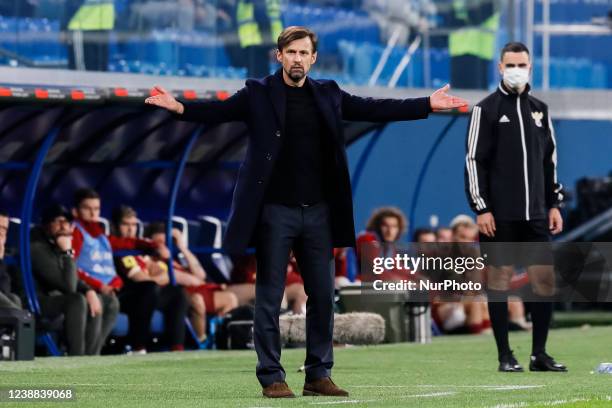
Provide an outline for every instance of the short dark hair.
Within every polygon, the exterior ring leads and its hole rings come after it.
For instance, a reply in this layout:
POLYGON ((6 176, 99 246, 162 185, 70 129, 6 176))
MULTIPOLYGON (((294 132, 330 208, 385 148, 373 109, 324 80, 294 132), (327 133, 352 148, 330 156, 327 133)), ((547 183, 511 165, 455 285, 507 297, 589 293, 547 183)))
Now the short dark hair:
POLYGON ((111 219, 112 221, 112 227, 114 235, 119 235, 119 227, 121 224, 123 219, 129 217, 133 217, 131 216, 137 217, 137 213, 131 206, 121 205, 113 210, 111 219))
POLYGON ((293 41, 308 37, 310 38, 312 44, 312 48, 313 53, 317 52, 318 38, 316 34, 312 31, 305 27, 299 26, 290 26, 283 30, 279 36, 277 40, 277 46, 278 50, 282 52, 285 47, 293 41))
POLYGON ((508 52, 526 52, 529 57, 530 53, 529 50, 526 45, 520 42, 510 42, 506 44, 505 44, 500 53, 500 61, 503 60, 504 54, 508 52))
POLYGON ((147 238, 151 238, 154 236, 153 235, 161 233, 164 234, 166 233, 166 224, 163 222, 153 222, 146 226, 146 227, 144 231, 144 236, 147 238))
POLYGON ((76 190, 74 194, 74 205, 78 208, 83 201, 87 199, 100 199, 100 195, 93 189, 89 188, 81 188, 77 190, 76 190))
POLYGON ((41 225, 45 226, 51 223, 56 219, 60 217, 66 218, 69 222, 73 222, 73 217, 71 213, 62 205, 58 203, 54 203, 46 207, 41 213, 41 225))
POLYGON ((3 208, 0 208, 0 217, 7 217, 8 219, 9 215, 8 211, 3 208))
POLYGON ((414 231, 413 236, 413 242, 418 242, 420 238, 422 235, 431 234, 436 235, 434 231, 435 230, 433 230, 429 228, 418 228, 414 231))

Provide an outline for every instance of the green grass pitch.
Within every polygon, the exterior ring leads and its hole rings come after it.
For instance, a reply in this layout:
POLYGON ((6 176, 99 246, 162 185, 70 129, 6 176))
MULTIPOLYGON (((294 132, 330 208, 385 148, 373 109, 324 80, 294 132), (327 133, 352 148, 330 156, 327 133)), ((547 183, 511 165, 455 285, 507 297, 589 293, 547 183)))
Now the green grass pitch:
MULTIPOLYGON (((612 362, 612 326, 578 329, 561 329, 550 331, 549 353, 569 367, 569 373, 496 373, 495 345, 491 335, 436 337, 431 345, 400 344, 365 347, 336 348, 333 379, 352 394, 348 399, 324 397, 300 397, 290 400, 276 400, 264 399, 254 374, 256 360, 254 351, 205 351, 174 353, 154 353, 144 356, 125 356, 38 358, 32 362, 0 362, 0 387, 72 387, 76 392, 77 401, 68 403, 0 403, 0 407, 51 406, 120 408, 125 407, 314 407, 318 406, 383 407, 535 407, 555 406, 568 407, 612 407, 612 375, 592 373, 599 362, 612 362)), ((301 394, 304 375, 296 371, 304 359, 304 349, 283 350, 282 360, 287 373, 287 381, 294 391, 301 394)), ((527 367, 531 337, 528 333, 512 334, 511 344, 519 361, 527 367)))

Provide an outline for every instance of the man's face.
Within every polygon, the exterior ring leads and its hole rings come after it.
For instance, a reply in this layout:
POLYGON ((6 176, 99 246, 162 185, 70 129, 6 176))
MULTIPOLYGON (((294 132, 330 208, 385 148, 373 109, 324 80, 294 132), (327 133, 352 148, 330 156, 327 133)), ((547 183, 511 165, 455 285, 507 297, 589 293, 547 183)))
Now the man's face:
POLYGON ((73 228, 72 223, 64 216, 60 216, 55 218, 50 222, 46 225, 46 229, 49 235, 55 238, 62 236, 71 236, 73 228))
POLYGON ((277 51, 277 61, 282 64, 283 69, 286 75, 295 83, 297 83, 305 77, 316 60, 317 54, 315 51, 313 54, 313 46, 309 36, 293 41, 284 47, 282 51, 277 51))
POLYGON ((510 68, 520 68, 525 69, 531 72, 531 63, 527 52, 521 51, 523 52, 505 52, 501 61, 500 61, 498 66, 500 74, 503 76, 504 70, 510 68))
POLYGON ((478 234, 478 230, 476 225, 468 224, 464 225, 461 225, 457 227, 453 238, 455 242, 468 243, 475 242, 478 234))
POLYGON ((0 250, 4 248, 6 241, 8 232, 9 224, 9 218, 5 216, 0 216, 0 250))
POLYGON ((452 242, 452 231, 448 228, 442 228, 437 231, 437 242, 452 242))
POLYGON ((78 218, 82 219, 83 221, 90 222, 98 222, 100 215, 100 199, 94 198, 89 198, 91 199, 86 199, 81 202, 76 210, 78 218))
POLYGON ((134 216, 127 216, 129 217, 124 217, 119 225, 119 233, 121 237, 133 238, 137 238, 138 223, 138 219, 134 216))
POLYGON ((399 237, 400 230, 399 221, 396 217, 384 217, 381 222, 380 229, 381 237, 384 242, 395 242, 399 237))

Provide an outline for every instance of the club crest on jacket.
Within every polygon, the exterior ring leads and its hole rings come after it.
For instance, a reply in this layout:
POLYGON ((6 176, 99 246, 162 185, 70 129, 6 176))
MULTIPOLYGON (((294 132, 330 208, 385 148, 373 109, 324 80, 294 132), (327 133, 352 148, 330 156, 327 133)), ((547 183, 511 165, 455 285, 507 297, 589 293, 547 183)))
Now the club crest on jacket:
POLYGON ((542 123, 543 113, 541 112, 532 112, 531 115, 534 120, 537 127, 542 127, 542 123))

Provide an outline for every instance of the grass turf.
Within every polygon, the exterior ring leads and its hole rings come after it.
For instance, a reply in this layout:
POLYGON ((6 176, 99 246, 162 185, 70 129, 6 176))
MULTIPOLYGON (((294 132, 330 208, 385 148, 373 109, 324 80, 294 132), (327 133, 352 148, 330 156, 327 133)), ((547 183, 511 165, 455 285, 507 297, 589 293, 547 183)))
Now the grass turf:
MULTIPOLYGON (((431 345, 400 344, 365 347, 336 348, 333 379, 352 393, 348 399, 324 397, 300 397, 290 400, 265 400, 254 374, 256 359, 254 351, 206 351, 175 353, 154 353, 144 356, 125 356, 38 358, 32 362, 0 362, 0 387, 72 387, 76 392, 77 402, 64 404, 68 406, 94 406, 110 408, 131 407, 279 407, 354 406, 381 407, 511 407, 561 406, 584 407, 612 406, 612 375, 591 373, 600 362, 612 361, 612 327, 593 327, 580 329, 562 329, 550 331, 549 353, 568 365, 570 373, 496 373, 495 345, 491 335, 436 337, 431 345)), ((282 360, 287 373, 287 381, 295 393, 301 392, 304 374, 296 372, 304 357, 304 349, 283 350, 282 360)), ((526 333, 512 334, 511 343, 520 362, 527 367, 531 336, 526 333)), ((0 407, 11 406, 57 407, 63 403, 0 403, 0 407)))

